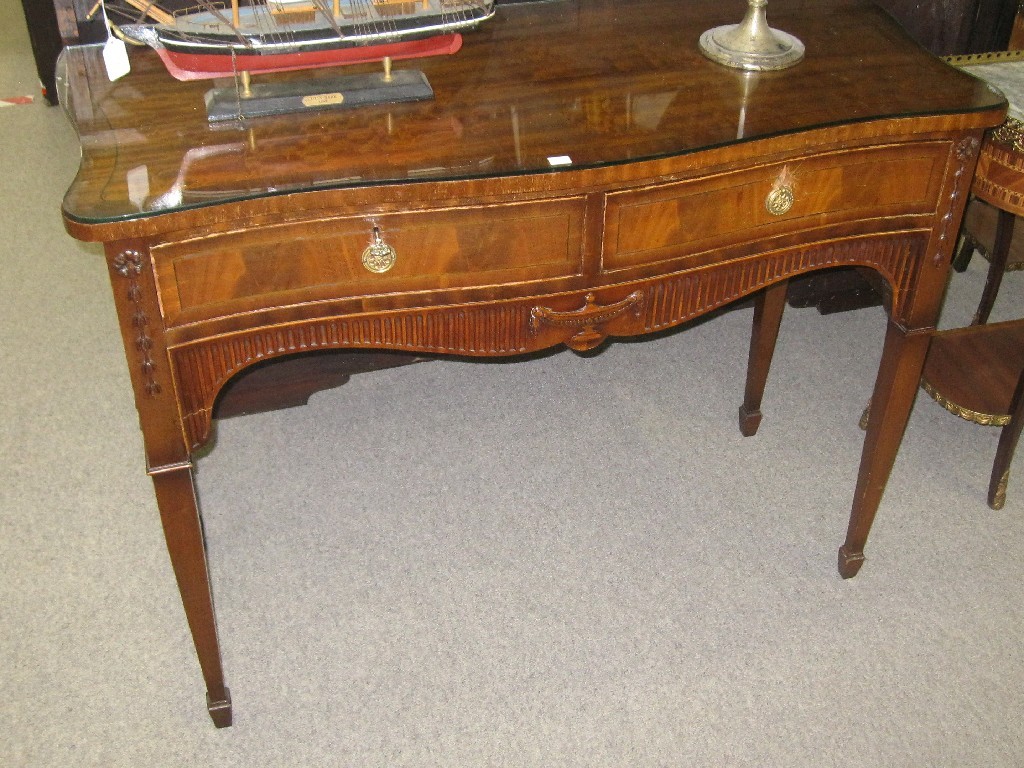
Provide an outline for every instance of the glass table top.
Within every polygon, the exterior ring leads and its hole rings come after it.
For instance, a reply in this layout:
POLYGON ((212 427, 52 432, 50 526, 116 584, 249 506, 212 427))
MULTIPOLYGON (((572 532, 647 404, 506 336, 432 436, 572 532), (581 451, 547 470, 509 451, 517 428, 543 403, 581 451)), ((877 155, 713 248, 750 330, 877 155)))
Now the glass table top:
MULTIPOLYGON (((986 84, 947 65, 913 44, 885 13, 866 0, 772 0, 768 22, 805 42, 806 60, 784 71, 749 73, 715 64, 700 53, 697 39, 709 27, 740 21, 746 4, 704 0, 550 0, 546 2, 499 5, 495 16, 467 33, 456 54, 394 62, 395 69, 420 69, 429 81, 435 95, 429 100, 209 123, 205 97, 211 88, 236 88, 238 79, 177 81, 168 74, 153 51, 143 48, 130 50, 131 73, 111 83, 106 76, 100 46, 69 48, 62 57, 63 103, 80 136, 83 164, 64 201, 65 217, 84 224, 112 222, 295 191, 549 173, 674 156, 819 127, 897 117, 1001 110, 1004 97, 986 84)), ((254 81, 303 81, 379 71, 379 65, 358 66, 254 76, 254 81)))

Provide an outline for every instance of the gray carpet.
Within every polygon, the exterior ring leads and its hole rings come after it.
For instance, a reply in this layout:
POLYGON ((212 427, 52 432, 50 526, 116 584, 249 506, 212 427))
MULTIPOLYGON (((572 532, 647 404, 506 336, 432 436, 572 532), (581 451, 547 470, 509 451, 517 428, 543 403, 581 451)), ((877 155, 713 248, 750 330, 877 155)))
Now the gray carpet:
MULTIPOLYGON (((0 458, 6 477, 0 488, 0 765, 7 766, 723 766, 1024 766, 1022 580, 1024 572, 1024 471, 1012 479, 1006 509, 993 513, 983 501, 998 432, 968 424, 919 398, 858 578, 844 583, 835 572, 836 548, 843 541, 862 439, 856 423, 869 394, 885 325, 878 308, 822 318, 813 309, 787 311, 758 437, 744 440, 735 426, 752 311, 744 308, 646 343, 615 343, 593 358, 566 353, 509 364, 438 362, 362 376, 298 409, 225 421, 199 472, 235 726, 216 732, 205 713, 203 687, 162 540, 100 250, 63 234, 58 207, 77 165, 77 143, 60 110, 37 104, 0 109, 1 337, 0 458)), ((16 1, 0 0, 0 97, 38 92, 16 1)), ((984 262, 977 258, 966 274, 954 276, 942 324, 965 324, 980 296, 984 262)), ((1008 276, 993 319, 1019 315, 1024 275, 1008 276)))

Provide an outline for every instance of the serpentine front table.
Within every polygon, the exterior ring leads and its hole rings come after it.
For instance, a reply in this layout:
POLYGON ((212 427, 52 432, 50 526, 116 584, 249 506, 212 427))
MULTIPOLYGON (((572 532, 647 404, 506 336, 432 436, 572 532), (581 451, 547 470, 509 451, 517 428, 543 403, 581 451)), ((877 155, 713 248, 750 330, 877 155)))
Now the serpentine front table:
MULTIPOLYGON (((465 36, 464 48, 452 56, 401 63, 423 69, 435 94, 427 101, 208 124, 203 100, 210 83, 174 81, 149 50, 132 51, 130 75, 109 83, 97 48, 69 49, 64 56, 65 103, 82 141, 83 162, 62 207, 67 230, 79 240, 103 241, 156 498, 171 558, 207 688, 209 711, 218 727, 231 723, 192 471, 194 453, 210 437, 213 402, 228 381, 254 363, 311 350, 364 349, 509 357, 562 344, 583 351, 611 337, 659 332, 751 294, 758 297, 741 429, 754 433, 788 277, 829 267, 855 265, 877 269, 891 289, 890 315, 846 541, 840 549, 840 574, 854 576, 905 426, 937 315, 983 131, 1004 118, 1003 96, 922 51, 885 13, 866 0, 772 0, 770 22, 805 42, 806 60, 784 72, 743 73, 703 58, 696 43, 705 29, 738 21, 744 5, 710 0, 557 0, 500 6, 495 18, 465 36)), ((317 79, 323 71, 266 77, 317 79)))

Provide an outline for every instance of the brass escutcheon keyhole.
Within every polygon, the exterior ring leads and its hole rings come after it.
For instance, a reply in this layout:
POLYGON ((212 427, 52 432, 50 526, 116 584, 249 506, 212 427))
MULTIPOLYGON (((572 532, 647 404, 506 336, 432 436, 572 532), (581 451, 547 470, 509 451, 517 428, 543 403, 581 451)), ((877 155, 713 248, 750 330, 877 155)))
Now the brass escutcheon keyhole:
POLYGON ((765 200, 765 207, 772 216, 779 216, 790 211, 796 198, 793 192, 793 187, 789 184, 780 184, 772 189, 765 200))
POLYGON ((380 274, 389 271, 394 265, 397 258, 395 250, 382 239, 379 227, 373 226, 373 238, 371 242, 363 252, 361 258, 363 266, 369 271, 380 274))
POLYGON ((788 212, 793 206, 795 199, 794 191, 791 185, 787 184, 781 184, 774 187, 767 196, 765 202, 765 207, 768 212, 775 216, 781 216, 788 212))

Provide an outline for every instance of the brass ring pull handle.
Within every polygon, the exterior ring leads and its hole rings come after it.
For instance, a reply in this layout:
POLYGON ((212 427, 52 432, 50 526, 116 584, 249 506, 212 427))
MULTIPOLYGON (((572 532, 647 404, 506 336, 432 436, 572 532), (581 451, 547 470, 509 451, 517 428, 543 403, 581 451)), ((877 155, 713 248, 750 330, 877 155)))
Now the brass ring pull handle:
POLYGON ((644 292, 637 290, 620 301, 604 306, 597 306, 594 293, 587 293, 584 306, 578 310, 568 311, 558 311, 545 307, 534 307, 530 314, 530 328, 535 334, 543 325, 578 330, 564 343, 575 351, 584 351, 592 349, 602 342, 608 335, 606 330, 597 326, 608 323, 631 310, 638 315, 644 303, 644 292))
POLYGON ((373 238, 371 242, 363 252, 361 258, 363 266, 371 272, 380 274, 389 271, 394 265, 397 258, 395 250, 382 239, 379 227, 373 226, 373 238))
POLYGON ((769 193, 765 200, 765 208, 772 215, 777 216, 781 216, 787 213, 792 207, 795 201, 795 197, 792 185, 783 183, 777 183, 769 193))

